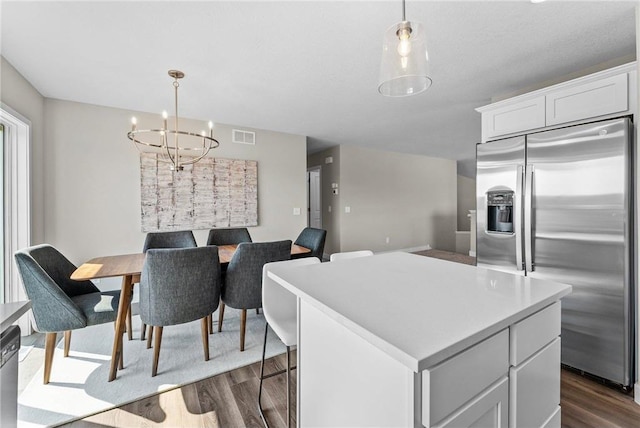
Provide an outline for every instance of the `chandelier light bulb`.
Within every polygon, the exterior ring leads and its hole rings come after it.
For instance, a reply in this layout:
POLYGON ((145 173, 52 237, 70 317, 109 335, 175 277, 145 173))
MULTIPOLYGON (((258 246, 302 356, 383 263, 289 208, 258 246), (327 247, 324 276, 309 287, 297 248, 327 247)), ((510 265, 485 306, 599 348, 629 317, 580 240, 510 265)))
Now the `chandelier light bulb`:
POLYGON ((163 110, 162 115, 163 119, 167 120, 166 119, 168 118, 168 114, 166 110, 163 110))
POLYGON ((209 129, 212 130, 214 126, 213 122, 211 121, 209 121, 208 124, 209 129))

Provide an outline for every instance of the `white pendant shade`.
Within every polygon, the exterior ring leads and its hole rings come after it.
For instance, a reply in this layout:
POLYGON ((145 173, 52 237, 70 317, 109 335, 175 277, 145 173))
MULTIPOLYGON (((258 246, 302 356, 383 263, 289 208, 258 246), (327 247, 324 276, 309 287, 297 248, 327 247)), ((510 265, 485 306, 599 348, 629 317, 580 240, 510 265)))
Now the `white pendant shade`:
POLYGON ((428 61, 428 55, 424 27, 421 23, 412 21, 403 21, 392 26, 386 31, 384 39, 378 90, 383 96, 398 97, 414 95, 424 91, 429 88, 432 82, 429 76, 428 61))

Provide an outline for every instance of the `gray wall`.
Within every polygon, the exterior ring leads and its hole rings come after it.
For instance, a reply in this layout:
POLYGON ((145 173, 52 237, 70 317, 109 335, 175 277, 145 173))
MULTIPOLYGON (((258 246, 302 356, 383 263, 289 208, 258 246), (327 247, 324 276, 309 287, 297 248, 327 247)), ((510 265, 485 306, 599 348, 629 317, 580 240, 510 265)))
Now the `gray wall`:
POLYGON ((340 147, 336 146, 315 154, 309 155, 307 162, 308 167, 320 166, 321 170, 321 188, 322 210, 322 226, 327 232, 327 236, 324 253, 328 255, 340 251, 340 199, 341 195, 340 182, 340 147), (334 196, 331 186, 332 183, 338 183, 338 194, 334 196), (334 162, 327 164, 325 160, 328 157, 332 157, 334 162))
POLYGON ((43 131, 45 122, 44 115, 44 97, 7 61, 0 56, 0 98, 1 102, 20 114, 31 122, 31 206, 32 215, 31 224, 31 239, 33 244, 44 242, 44 219, 45 215, 44 202, 44 193, 43 183, 45 171, 48 166, 44 162, 46 148, 44 144, 43 131))
MULTIPOLYGON (((330 234, 339 234, 339 247, 332 247, 328 252, 367 249, 383 251, 431 246, 439 249, 455 251, 455 232, 457 224, 456 209, 456 166, 455 161, 343 145, 339 147, 320 153, 311 159, 311 163, 316 163, 333 152, 334 165, 339 153, 339 198, 332 199, 337 203, 332 206, 333 217, 339 226, 339 231, 333 230, 330 234), (345 207, 350 207, 350 213, 345 212, 345 207)), ((332 181, 323 179, 323 187, 327 183, 332 181)), ((324 188, 323 195, 328 191, 324 188)))
MULTIPOLYGON (((50 99, 45 99, 47 147, 47 167, 45 177, 45 240, 57 246, 76 264, 96 256, 141 251, 145 235, 141 232, 140 215, 140 183, 139 154, 126 136, 132 114, 137 117, 140 128, 150 127, 160 120, 159 115, 50 99)), ((231 126, 216 124, 216 137, 222 144, 211 153, 217 157, 258 160, 258 226, 249 229, 255 241, 294 239, 306 224, 305 215, 293 215, 293 208, 300 208, 303 214, 306 203, 305 177, 306 173, 306 137, 256 129, 256 146, 231 143, 231 126)), ((181 118, 182 127, 200 130, 207 122, 181 118)), ((208 230, 195 232, 199 245, 205 244, 208 230)))
POLYGON ((457 175, 457 231, 470 231, 470 220, 467 216, 469 210, 476 210, 476 201, 475 188, 476 184, 475 179, 469 178, 461 175, 457 175))

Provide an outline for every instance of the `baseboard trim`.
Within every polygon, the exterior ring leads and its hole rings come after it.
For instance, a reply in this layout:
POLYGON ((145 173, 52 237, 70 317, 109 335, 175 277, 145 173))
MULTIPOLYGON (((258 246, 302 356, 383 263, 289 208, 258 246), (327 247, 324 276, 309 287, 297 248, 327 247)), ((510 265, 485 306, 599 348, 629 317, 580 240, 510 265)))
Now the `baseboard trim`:
POLYGON ((474 251, 469 251, 469 256, 474 257, 476 257, 476 252, 474 251))
POLYGON ((640 383, 636 383, 634 386, 634 401, 638 404, 640 405, 640 383))

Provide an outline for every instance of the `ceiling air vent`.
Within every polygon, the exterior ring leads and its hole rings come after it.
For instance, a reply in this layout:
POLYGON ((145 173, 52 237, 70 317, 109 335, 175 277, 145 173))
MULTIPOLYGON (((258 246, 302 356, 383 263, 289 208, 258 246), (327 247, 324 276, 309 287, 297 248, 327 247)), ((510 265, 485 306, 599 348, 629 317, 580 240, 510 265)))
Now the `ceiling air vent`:
POLYGON ((233 129, 232 132, 232 142, 237 143, 255 145, 255 132, 233 129))

